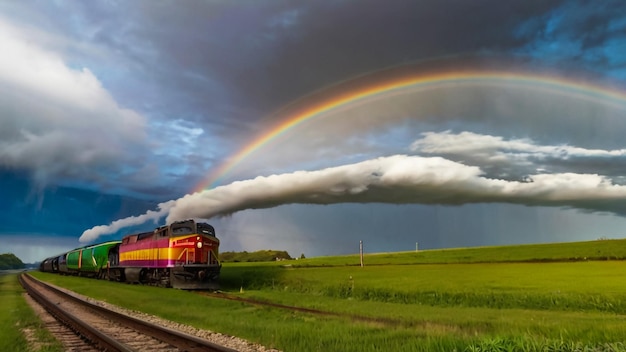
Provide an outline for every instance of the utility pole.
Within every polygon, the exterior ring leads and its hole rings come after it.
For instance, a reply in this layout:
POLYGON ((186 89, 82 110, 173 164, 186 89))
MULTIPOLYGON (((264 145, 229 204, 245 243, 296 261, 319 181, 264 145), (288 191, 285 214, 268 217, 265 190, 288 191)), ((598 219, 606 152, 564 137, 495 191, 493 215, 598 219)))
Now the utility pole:
POLYGON ((360 244, 360 266, 362 267, 364 266, 363 259, 363 242, 361 239, 360 244))

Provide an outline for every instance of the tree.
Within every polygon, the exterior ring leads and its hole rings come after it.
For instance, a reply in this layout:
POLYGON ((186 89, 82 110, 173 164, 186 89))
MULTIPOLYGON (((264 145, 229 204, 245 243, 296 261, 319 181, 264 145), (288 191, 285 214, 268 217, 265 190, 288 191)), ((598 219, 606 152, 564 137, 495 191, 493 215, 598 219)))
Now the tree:
POLYGON ((17 269, 23 269, 25 266, 23 262, 17 257, 13 254, 11 253, 0 254, 0 270, 17 269))
POLYGON ((266 261, 285 260, 292 259, 289 254, 285 251, 271 250, 259 250, 261 251, 249 252, 245 251, 241 252, 220 252, 220 260, 224 262, 261 262, 266 261))

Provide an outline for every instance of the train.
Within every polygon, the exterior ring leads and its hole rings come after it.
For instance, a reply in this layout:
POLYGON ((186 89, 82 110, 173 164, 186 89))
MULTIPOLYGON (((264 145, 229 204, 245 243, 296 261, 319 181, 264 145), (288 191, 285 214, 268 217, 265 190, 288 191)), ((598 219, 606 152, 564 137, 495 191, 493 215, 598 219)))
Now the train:
POLYGON ((145 284, 182 289, 215 290, 219 289, 218 281, 221 268, 219 257, 219 240, 216 236, 214 227, 207 223, 194 221, 190 219, 158 227, 151 231, 126 235, 119 241, 110 241, 78 248, 43 260, 40 265, 40 271, 71 275, 85 276, 114 281, 145 284))

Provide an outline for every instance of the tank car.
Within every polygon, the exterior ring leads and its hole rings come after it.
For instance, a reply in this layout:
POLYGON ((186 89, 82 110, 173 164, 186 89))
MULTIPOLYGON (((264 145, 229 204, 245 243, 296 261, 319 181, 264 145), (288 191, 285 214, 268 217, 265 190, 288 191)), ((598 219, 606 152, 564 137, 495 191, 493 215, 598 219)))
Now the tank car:
POLYGON ((58 263, 58 270, 59 274, 63 275, 67 275, 69 273, 68 271, 66 259, 67 253, 63 253, 57 257, 58 263))
POLYGON ((45 272, 50 272, 55 273, 59 271, 58 268, 58 257, 49 257, 51 258, 47 258, 41 262, 40 267, 40 271, 45 272))
POLYGON ((145 283, 182 289, 217 289, 221 265, 218 259, 219 249, 219 241, 216 237, 214 228, 210 224, 186 220, 159 227, 153 231, 128 235, 123 238, 117 252, 113 251, 109 255, 110 269, 110 278, 119 281, 145 283))

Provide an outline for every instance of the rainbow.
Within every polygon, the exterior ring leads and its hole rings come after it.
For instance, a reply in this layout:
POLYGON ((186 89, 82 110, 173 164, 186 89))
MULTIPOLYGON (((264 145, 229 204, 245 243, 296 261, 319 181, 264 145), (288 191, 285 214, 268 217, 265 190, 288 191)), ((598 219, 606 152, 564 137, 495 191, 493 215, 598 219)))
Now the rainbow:
MULTIPOLYGON (((548 90, 552 93, 573 96, 577 98, 608 103, 619 108, 626 109, 626 94, 623 90, 591 83, 586 80, 578 80, 552 75, 545 75, 524 71, 477 70, 453 70, 441 72, 415 74, 404 76, 390 75, 390 78, 379 80, 373 83, 368 83, 363 79, 351 83, 347 90, 343 84, 343 91, 318 99, 314 103, 294 104, 303 107, 289 109, 280 122, 257 136, 216 169, 201 183, 195 188, 196 192, 215 187, 221 179, 240 163, 275 138, 286 133, 295 127, 307 121, 344 107, 374 99, 379 99, 390 94, 399 94, 406 90, 427 89, 441 87, 446 85, 457 86, 472 84, 483 84, 515 86, 531 86, 532 88, 548 90)), ((305 103, 311 99, 304 99, 305 103)), ((338 89, 329 89, 333 92, 338 89)))

